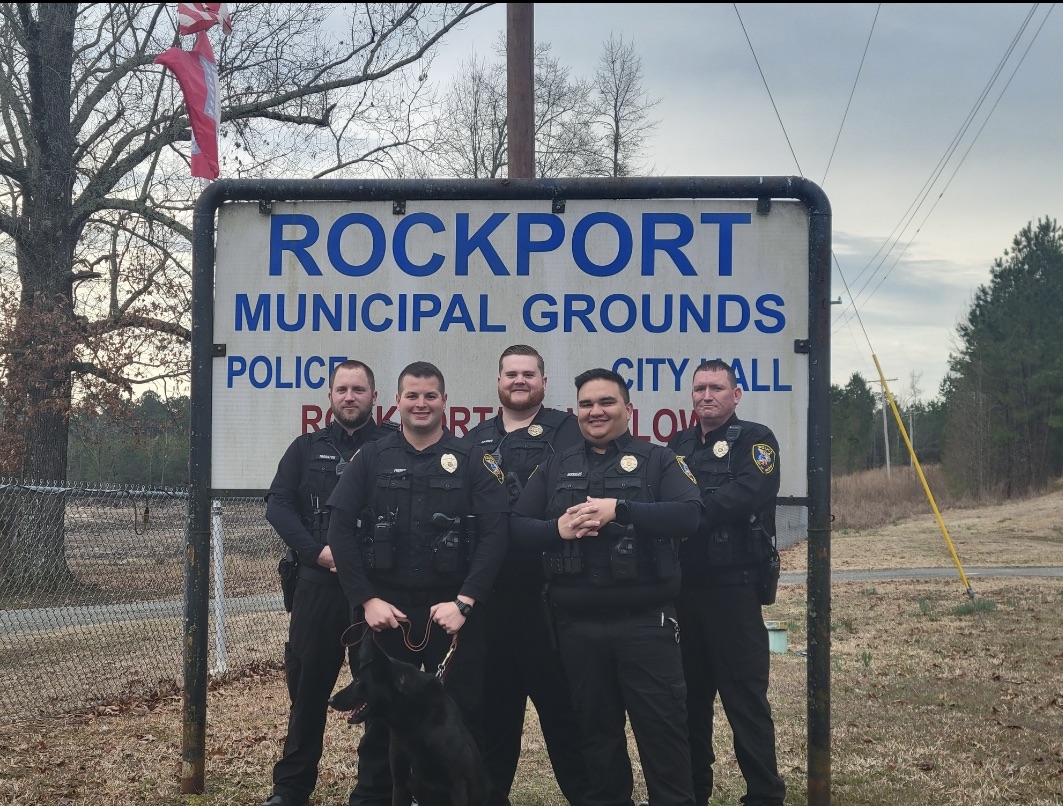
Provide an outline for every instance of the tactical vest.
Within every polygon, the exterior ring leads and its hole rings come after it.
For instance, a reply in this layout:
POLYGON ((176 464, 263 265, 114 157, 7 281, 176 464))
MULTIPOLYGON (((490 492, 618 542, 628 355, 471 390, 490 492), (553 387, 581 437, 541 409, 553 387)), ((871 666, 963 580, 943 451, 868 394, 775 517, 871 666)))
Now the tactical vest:
POLYGON ((460 518, 470 514, 470 493, 467 478, 471 447, 455 438, 444 435, 439 456, 430 463, 411 468, 411 458, 395 435, 381 439, 374 464, 373 492, 368 498, 375 520, 386 519, 394 523, 394 561, 390 569, 373 569, 373 579, 381 584, 405 588, 435 587, 462 583, 468 571, 468 553, 466 545, 461 546, 460 559, 452 570, 442 572, 437 569, 438 538, 443 537, 448 530, 432 524, 433 515, 440 512, 450 518, 460 518))
POLYGON ((307 441, 304 463, 305 468, 298 492, 298 503, 300 519, 316 542, 322 545, 326 544, 329 521, 329 512, 325 504, 340 480, 336 467, 352 458, 343 454, 335 444, 328 428, 315 431, 307 441))
MULTIPOLYGON (((714 525, 706 535, 703 531, 697 540, 687 541, 683 548, 684 554, 694 553, 714 567, 755 566, 767 559, 771 552, 771 544, 760 534, 754 532, 749 521, 714 525)), ((696 478, 703 498, 713 493, 722 485, 734 479, 731 463, 735 453, 735 444, 742 432, 742 425, 733 424, 728 427, 724 437, 728 450, 722 457, 717 457, 710 445, 702 446, 695 429, 686 429, 673 447, 675 453, 683 457, 696 478)), ((760 524, 774 536, 774 504, 756 514, 760 524)))
POLYGON ((504 473, 515 472, 521 485, 526 483, 534 468, 547 460, 553 453, 552 441, 558 429, 569 415, 565 412, 554 409, 544 408, 539 413, 535 421, 526 428, 513 432, 500 434, 495 421, 488 421, 472 430, 466 438, 489 454, 493 454, 504 473), (535 435, 529 433, 529 429, 535 432, 535 425, 542 429, 535 435))
MULTIPOLYGON (((548 576, 582 576, 597 587, 625 584, 645 584, 669 578, 677 572, 677 564, 673 560, 676 549, 675 541, 666 536, 639 533, 631 527, 622 527, 614 522, 607 525, 597 536, 565 542, 561 548, 543 553, 548 576), (630 546, 633 553, 631 574, 617 579, 617 545, 626 533, 635 537, 630 546)), ((639 440, 632 440, 604 466, 592 470, 588 461, 584 442, 570 448, 561 453, 560 466, 555 488, 547 504, 545 515, 548 519, 557 518, 571 506, 585 501, 588 496, 650 503, 655 500, 647 475, 652 445, 639 440), (623 466, 632 460, 636 462, 635 467, 625 471, 623 466)))

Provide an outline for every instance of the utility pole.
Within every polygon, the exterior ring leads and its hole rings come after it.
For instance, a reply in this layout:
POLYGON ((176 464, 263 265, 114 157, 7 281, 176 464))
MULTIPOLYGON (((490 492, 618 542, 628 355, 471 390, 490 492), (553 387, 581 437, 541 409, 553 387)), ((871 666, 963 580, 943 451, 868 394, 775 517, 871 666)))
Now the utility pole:
MULTIPOLYGON (((885 463, 887 474, 887 479, 891 479, 891 472, 890 449, 888 439, 887 398, 886 389, 884 385, 880 393, 882 409, 883 422, 885 463)), ((894 378, 892 379, 884 379, 888 382, 899 380, 894 378)), ((880 380, 875 382, 884 383, 880 380)))
POLYGON ((507 3, 507 126, 508 148, 508 178, 534 178, 534 40, 533 3, 507 3))

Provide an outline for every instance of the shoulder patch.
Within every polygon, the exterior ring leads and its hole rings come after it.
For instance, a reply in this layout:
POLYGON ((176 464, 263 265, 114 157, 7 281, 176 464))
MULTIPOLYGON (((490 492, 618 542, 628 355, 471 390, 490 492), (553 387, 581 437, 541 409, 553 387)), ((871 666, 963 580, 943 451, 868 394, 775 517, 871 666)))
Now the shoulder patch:
POLYGON ((752 448, 752 456, 759 470, 766 475, 774 472, 776 465, 776 454, 773 448, 768 445, 761 443, 757 443, 752 448))
POLYGON ((496 478, 500 484, 505 484, 505 477, 500 467, 491 454, 486 454, 485 452, 483 460, 485 466, 496 478))
POLYGON ((681 456, 677 455, 676 458, 678 464, 683 473, 695 484, 697 484, 697 480, 691 471, 685 460, 685 456, 681 456))

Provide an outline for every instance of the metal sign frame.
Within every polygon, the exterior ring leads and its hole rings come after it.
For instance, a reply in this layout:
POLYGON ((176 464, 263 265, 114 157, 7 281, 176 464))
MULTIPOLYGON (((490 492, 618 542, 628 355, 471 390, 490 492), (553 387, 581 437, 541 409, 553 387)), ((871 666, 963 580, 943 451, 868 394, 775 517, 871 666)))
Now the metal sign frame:
POLYGON ((184 681, 182 793, 198 793, 204 790, 211 499, 223 491, 212 489, 213 364, 216 358, 214 297, 217 217, 225 202, 258 202, 265 213, 273 202, 388 202, 402 206, 409 201, 549 201, 554 212, 562 211, 569 200, 754 200, 758 213, 770 211, 773 199, 802 202, 808 213, 808 335, 793 346, 808 356, 807 499, 789 499, 790 503, 808 504, 808 799, 810 804, 829 803, 830 773, 829 717, 830 591, 830 422, 829 418, 830 352, 831 210, 826 196, 815 183, 800 177, 663 177, 655 178, 521 180, 222 180, 208 187, 196 202, 193 225, 192 371, 191 384, 190 495, 185 558, 184 681))

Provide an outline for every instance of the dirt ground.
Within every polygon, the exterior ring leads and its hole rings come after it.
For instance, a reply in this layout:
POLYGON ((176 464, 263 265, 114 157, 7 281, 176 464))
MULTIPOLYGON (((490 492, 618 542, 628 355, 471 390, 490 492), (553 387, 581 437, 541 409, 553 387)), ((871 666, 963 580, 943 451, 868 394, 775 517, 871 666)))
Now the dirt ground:
MULTIPOLYGON (((993 566, 1043 567, 1063 565, 1063 491, 1055 491, 1044 496, 982 509, 960 509, 943 512, 942 520, 962 567, 993 566)), ((881 569, 923 567, 955 567, 942 529, 934 515, 921 515, 882 527, 859 532, 833 531, 831 537, 831 570, 881 569)), ((784 553, 782 571, 800 571, 807 569, 807 545, 801 544, 784 553)))
MULTIPOLYGON (((982 577, 974 581, 975 602, 968 600, 956 579, 834 584, 831 590, 830 779, 833 804, 1063 804, 1063 578, 982 577)), ((0 726, 0 804, 46 804, 202 806, 256 806, 269 794, 271 769, 283 741, 287 702, 282 672, 264 667, 211 689, 208 701, 207 792, 198 796, 180 795, 182 706, 178 693, 33 724, 0 726)), ((1063 492, 993 508, 945 512, 945 520, 963 566, 1063 566, 1063 492)), ((777 604, 765 609, 765 618, 787 624, 787 652, 773 655, 771 698, 777 726, 780 769, 788 785, 787 804, 807 805, 809 699, 805 631, 808 616, 804 585, 782 585, 777 604)), ((839 570, 952 566, 952 558, 933 516, 920 517, 871 531, 832 534, 832 569, 839 570)), ((356 772, 354 749, 360 732, 337 715, 330 719, 315 804, 344 804, 356 772)), ((526 729, 524 752, 511 800, 515 806, 564 806, 553 780, 532 709, 526 729)), ((732 754, 726 721, 718 714, 715 806, 736 806, 745 790, 732 754)), ((803 543, 784 553, 783 571, 804 570, 807 550, 803 543)), ((634 799, 646 795, 639 778, 634 799)))

